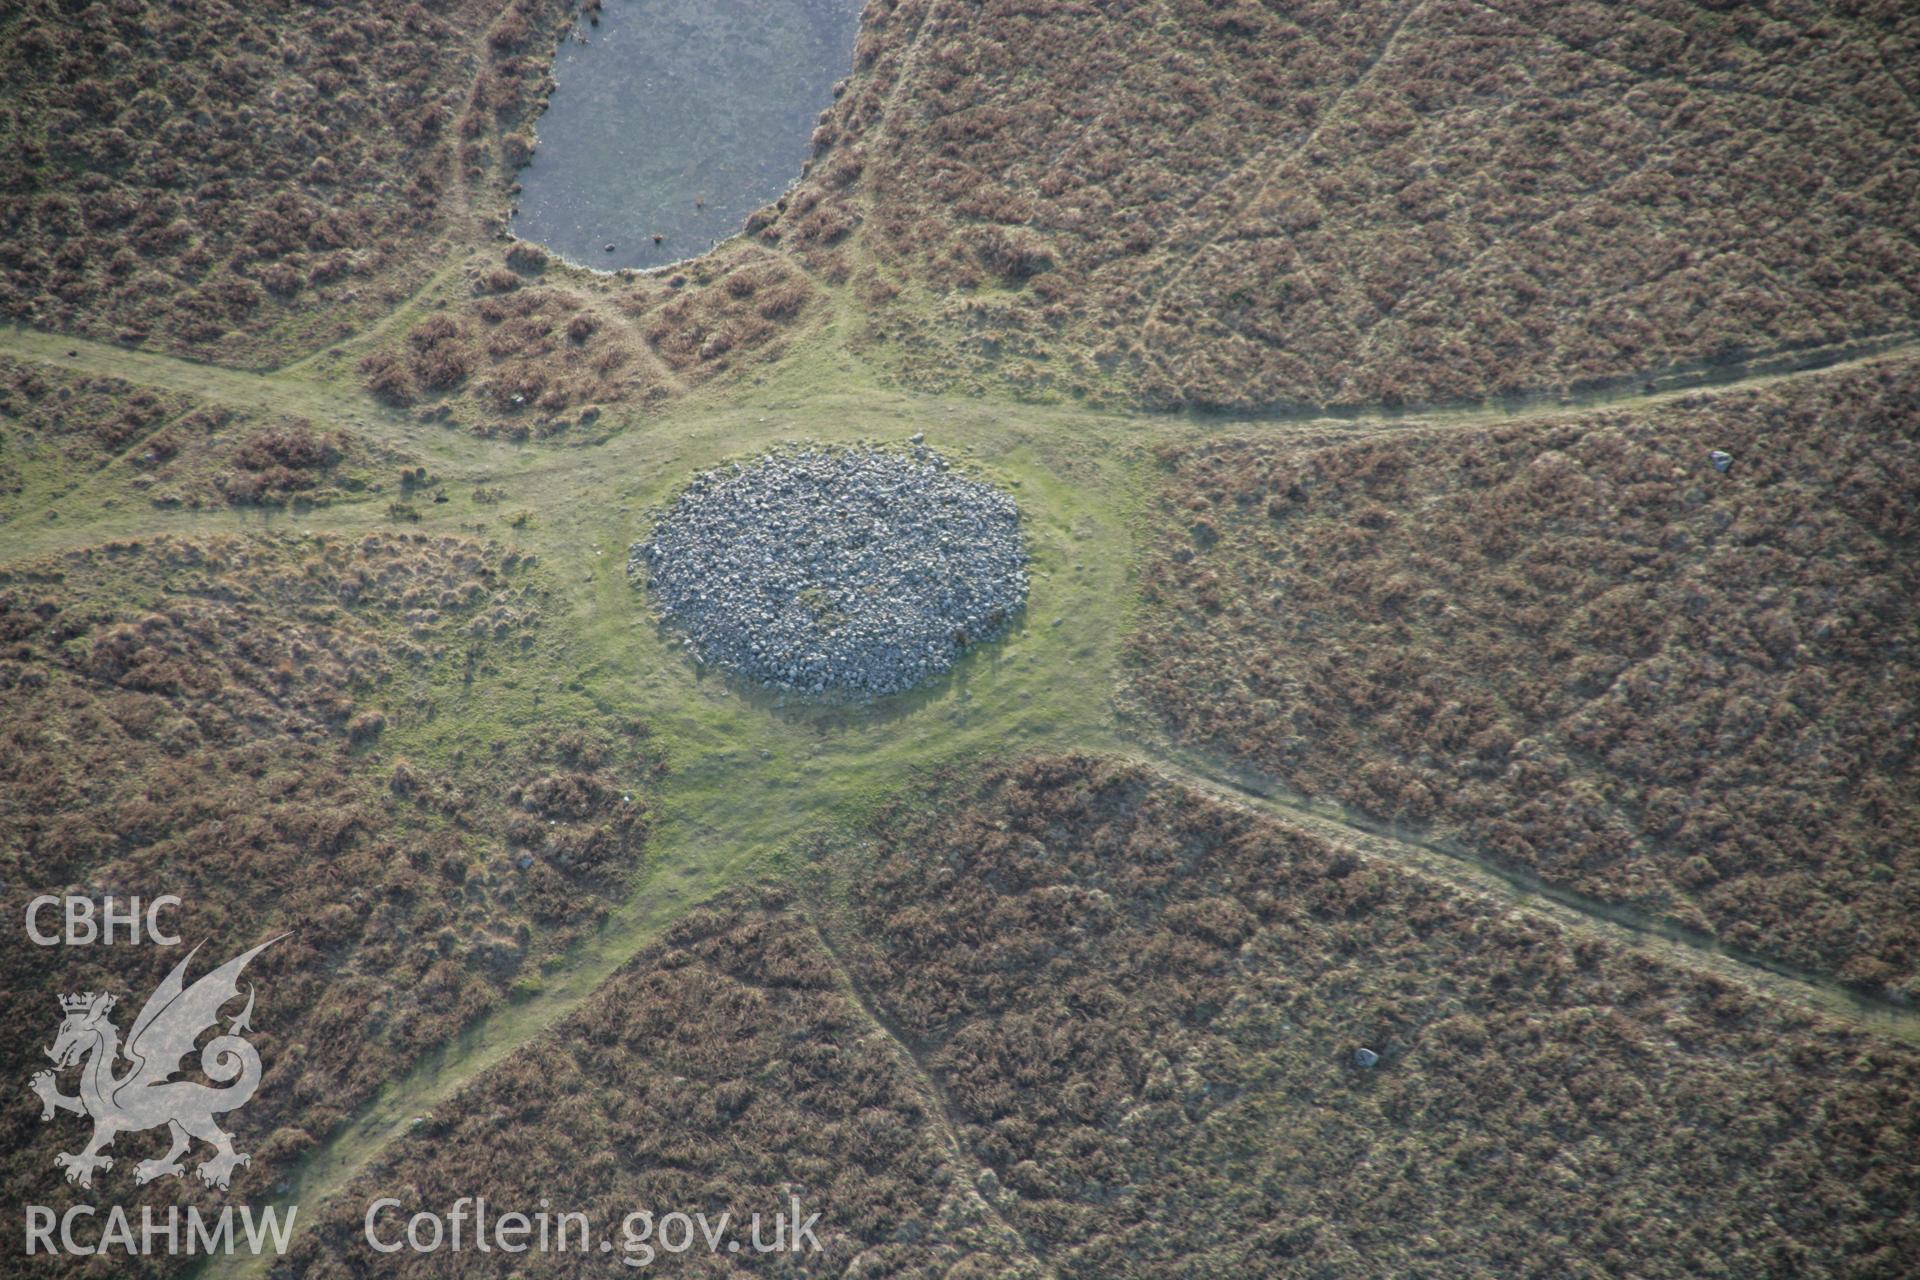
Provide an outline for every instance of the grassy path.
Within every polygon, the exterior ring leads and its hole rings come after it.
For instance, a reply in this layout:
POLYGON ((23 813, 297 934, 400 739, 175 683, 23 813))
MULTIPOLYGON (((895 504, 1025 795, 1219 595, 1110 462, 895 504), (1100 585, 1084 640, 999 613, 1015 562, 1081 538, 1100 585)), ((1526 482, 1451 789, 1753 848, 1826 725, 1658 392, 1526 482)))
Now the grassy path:
MULTIPOLYGON (((333 421, 422 459, 442 480, 448 503, 421 506, 421 531, 486 535, 538 557, 551 588, 551 631, 560 637, 510 682, 420 727, 395 731, 408 755, 443 765, 458 751, 482 749, 501 718, 609 711, 645 716, 672 763, 646 865, 628 901, 526 1001, 499 1007, 389 1083, 303 1162, 283 1200, 302 1205, 304 1221, 410 1131, 411 1123, 575 1009, 685 908, 747 875, 781 872, 788 854, 814 833, 857 821, 924 771, 957 758, 1077 750, 1130 756, 1181 782, 1339 843, 1677 962, 1736 977, 1781 999, 1918 1043, 1920 1013, 1857 998, 1834 982, 1550 886, 1468 851, 1430 844, 1270 790, 1194 757, 1151 746, 1114 703, 1121 640, 1131 623, 1135 527, 1156 443, 1268 431, 1311 445, 1382 432, 1438 430, 1558 416, 1586 406, 1646 407, 1699 392, 1706 377, 1740 388, 1869 360, 1917 345, 1910 335, 1672 375, 1649 391, 1643 378, 1576 396, 1401 411, 1236 418, 1160 418, 911 395, 881 386, 839 351, 800 352, 743 399, 721 390, 686 398, 665 415, 593 442, 534 445, 481 440, 392 411, 308 361, 270 374, 250 373, 20 329, 0 330, 0 355, 186 393, 212 401, 333 421), (1027 515, 1034 579, 1028 609, 1009 634, 930 686, 865 709, 792 703, 697 670, 637 604, 625 574, 625 548, 645 531, 649 511, 695 471, 790 440, 898 439, 915 432, 1014 493, 1027 515), (497 507, 474 501, 481 485, 507 491, 497 507)), ((289 516, 253 512, 114 509, 78 519, 18 519, 0 527, 0 558, 11 560, 134 533, 199 534, 259 529, 348 533, 388 528, 384 495, 289 516)), ((264 1275, 267 1259, 216 1259, 204 1276, 264 1275)))
MULTIPOLYGON (((961 1140, 961 1124, 951 1100, 909 1035, 889 1016, 853 976, 827 932, 816 919, 812 923, 815 940, 828 957, 842 990, 872 1026, 874 1034, 884 1041, 919 1094, 927 1115, 935 1118, 944 1144, 958 1169, 981 1159, 961 1140)), ((1046 1250, 1023 1231, 975 1184, 971 1189, 981 1208, 1031 1265, 1031 1270, 1047 1280, 1057 1280, 1057 1269, 1049 1263, 1046 1250)))

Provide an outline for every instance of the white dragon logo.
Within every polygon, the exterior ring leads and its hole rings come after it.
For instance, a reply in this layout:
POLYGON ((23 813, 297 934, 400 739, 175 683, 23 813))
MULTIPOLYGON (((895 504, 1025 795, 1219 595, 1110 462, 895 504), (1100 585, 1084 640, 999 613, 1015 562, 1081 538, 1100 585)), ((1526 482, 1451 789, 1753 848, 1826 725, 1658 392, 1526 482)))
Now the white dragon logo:
POLYGON ((184 1173, 179 1160, 195 1137, 215 1147, 215 1153, 195 1168, 206 1185, 227 1189, 234 1169, 250 1162, 250 1156, 235 1151, 232 1138, 215 1123, 214 1116, 237 1110, 253 1097, 262 1075, 259 1054, 240 1033, 248 1030, 253 1007, 252 988, 242 1012, 230 1018, 227 1033, 211 1039, 200 1053, 200 1070, 221 1089, 188 1080, 171 1080, 201 1034, 219 1021, 221 1007, 238 995, 238 975, 255 956, 281 938, 277 937, 251 949, 186 987, 182 977, 198 946, 172 970, 143 1006, 122 1049, 117 1028, 107 1016, 116 999, 105 993, 60 997, 64 1020, 48 1055, 61 1071, 83 1060, 78 1097, 59 1093, 55 1071, 37 1071, 29 1083, 43 1104, 42 1121, 51 1120, 58 1110, 88 1115, 96 1128, 83 1152, 54 1156, 69 1182, 90 1188, 95 1169, 111 1169, 113 1160, 101 1152, 121 1133, 168 1126, 173 1146, 161 1159, 141 1160, 134 1171, 137 1184, 184 1173), (130 1066, 116 1078, 115 1065, 123 1055, 130 1066))

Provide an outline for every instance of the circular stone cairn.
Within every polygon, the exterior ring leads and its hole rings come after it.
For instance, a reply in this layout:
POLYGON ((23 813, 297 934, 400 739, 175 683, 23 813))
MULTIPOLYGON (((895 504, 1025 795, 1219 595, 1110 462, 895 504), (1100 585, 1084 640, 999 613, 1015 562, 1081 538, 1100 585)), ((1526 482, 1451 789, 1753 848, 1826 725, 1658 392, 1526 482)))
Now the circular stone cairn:
POLYGON ((628 572, 645 580, 699 659, 775 689, 811 696, 875 697, 903 691, 950 667, 968 645, 995 637, 1024 603, 1029 583, 1017 509, 1008 494, 958 475, 916 436, 910 449, 812 447, 782 451, 697 476, 665 513, 650 538, 632 546, 628 572))

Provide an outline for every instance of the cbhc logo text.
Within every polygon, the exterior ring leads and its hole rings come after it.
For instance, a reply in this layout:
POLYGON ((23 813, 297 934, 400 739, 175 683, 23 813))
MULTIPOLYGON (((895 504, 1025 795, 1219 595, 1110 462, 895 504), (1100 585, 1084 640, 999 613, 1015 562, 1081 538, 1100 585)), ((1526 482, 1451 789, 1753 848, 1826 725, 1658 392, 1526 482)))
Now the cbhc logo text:
POLYGON ((98 903, 87 897, 42 895, 31 900, 26 911, 26 929, 31 940, 39 946, 69 946, 139 944, 143 936, 154 944, 164 946, 180 945, 180 937, 163 932, 159 918, 163 908, 178 907, 182 900, 174 895, 160 895, 143 907, 138 896, 119 902, 110 894, 98 903), (43 913, 54 914, 54 920, 65 924, 61 932, 44 933, 41 921, 43 913))

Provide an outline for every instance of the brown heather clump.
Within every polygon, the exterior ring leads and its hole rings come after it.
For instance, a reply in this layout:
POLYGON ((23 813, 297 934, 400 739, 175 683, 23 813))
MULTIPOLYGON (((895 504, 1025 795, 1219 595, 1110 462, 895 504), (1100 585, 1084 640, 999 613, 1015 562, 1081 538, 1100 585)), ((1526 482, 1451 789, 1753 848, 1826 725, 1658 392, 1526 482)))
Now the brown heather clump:
POLYGON ((0 525, 36 511, 57 510, 61 499, 88 484, 109 495, 139 497, 157 506, 198 508, 225 505, 314 507, 336 500, 363 483, 361 467, 400 457, 341 429, 322 430, 302 419, 246 412, 218 404, 199 404, 181 395, 140 388, 115 378, 91 377, 0 358, 0 421, 9 447, 0 456, 0 525))
POLYGON ((348 440, 343 433, 318 431, 302 420, 249 434, 230 456, 230 467, 215 477, 215 483, 230 503, 255 505, 276 504, 317 489, 326 475, 344 459, 348 440))
POLYGON ((1271 4, 1019 5, 900 0, 868 6, 851 77, 828 114, 808 179, 749 229, 813 262, 822 243, 844 241, 903 289, 904 302, 874 315, 866 340, 897 347, 906 376, 935 385, 971 377, 1037 394, 1106 396, 1172 408, 1431 402, 1642 375, 1652 370, 1909 330, 1920 320, 1920 198, 1919 16, 1911 5, 1677 2, 1541 5, 1515 0, 1295 0, 1271 4))
MULTIPOLYGON (((243 1148, 254 1154, 235 1191, 260 1195, 385 1080, 493 1005, 601 919, 640 857, 650 822, 646 781, 657 763, 628 733, 595 725, 508 725, 497 754, 478 760, 405 759, 394 750, 464 683, 484 685, 536 638, 542 593, 528 563, 487 543, 427 535, 377 534, 354 539, 169 538, 113 544, 0 568, 0 907, 17 922, 38 893, 182 898, 167 921, 208 967, 272 935, 290 934, 249 968, 261 991, 254 1023, 267 1074, 245 1117, 243 1148)), ((0 983, 14 1016, 0 1032, 0 1065, 21 1081, 46 1060, 56 991, 115 990, 129 1015, 180 955, 149 947, 93 947, 49 955, 12 930, 0 952, 0 983)), ((22 1105, 0 1117, 0 1182, 14 1201, 39 1203, 65 1189, 51 1159, 74 1135, 22 1105)), ((196 1184, 137 1190, 117 1167, 101 1202, 216 1202, 196 1184)))
POLYGON ((1920 996, 1920 571, 1911 552, 1920 498, 1920 361, 1906 358, 1751 391, 1505 427, 1387 432, 1339 445, 1230 441, 1168 451, 1159 540, 1144 574, 1148 616, 1129 646, 1133 692, 1180 740, 1230 755, 1298 790, 1430 833, 1585 894, 1621 903, 1866 987, 1920 996), (1709 459, 1715 449, 1732 456, 1724 474, 1709 459))
POLYGON ((646 402, 659 379, 625 325, 608 325, 582 293, 542 286, 522 287, 524 277, 505 267, 491 269, 475 282, 476 298, 423 320, 394 344, 368 354, 359 365, 367 389, 401 405, 432 404, 459 416, 482 434, 551 435, 563 430, 594 405, 627 400, 646 402))
POLYGON ((709 255, 664 278, 569 278, 563 289, 543 267, 530 266, 529 246, 516 243, 505 253, 505 264, 472 272, 464 295, 361 360, 362 385, 391 404, 441 411, 478 434, 548 437, 595 418, 603 405, 644 409, 700 383, 744 371, 777 357, 818 309, 819 290, 789 258, 754 246, 732 246, 709 255))
POLYGON ((618 292, 614 305, 640 332, 658 366, 675 387, 693 386, 777 360, 793 337, 818 310, 821 295, 809 273, 785 255, 754 246, 729 245, 686 265, 685 269, 618 292))
POLYGON ((784 261, 768 256, 752 255, 704 272, 665 304, 645 315, 648 344, 675 373, 692 381, 704 381, 737 365, 750 355, 764 358, 776 353, 783 326, 799 315, 814 292, 805 275, 784 261))
POLYGON ((137 387, 120 379, 68 377, 50 373, 24 362, 0 358, 0 429, 4 429, 6 448, 0 451, 0 523, 8 522, 39 503, 51 501, 126 457, 141 458, 143 451, 135 448, 186 412, 191 403, 184 397, 137 387))

